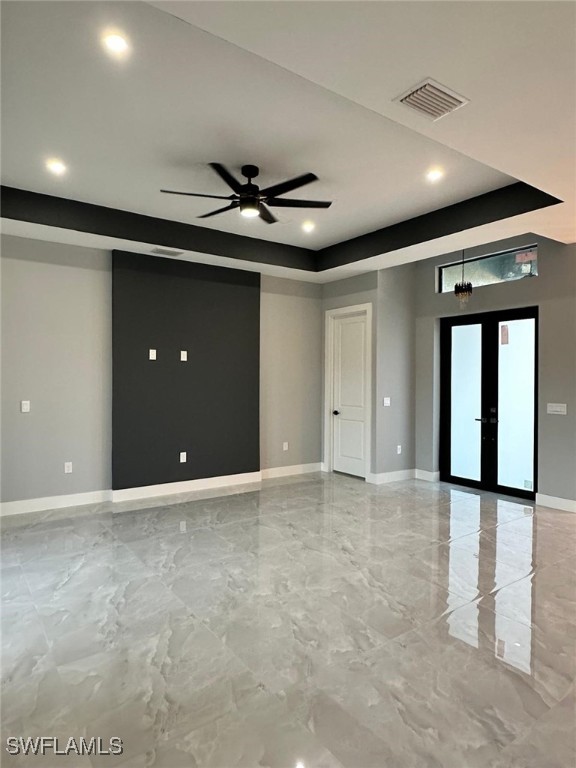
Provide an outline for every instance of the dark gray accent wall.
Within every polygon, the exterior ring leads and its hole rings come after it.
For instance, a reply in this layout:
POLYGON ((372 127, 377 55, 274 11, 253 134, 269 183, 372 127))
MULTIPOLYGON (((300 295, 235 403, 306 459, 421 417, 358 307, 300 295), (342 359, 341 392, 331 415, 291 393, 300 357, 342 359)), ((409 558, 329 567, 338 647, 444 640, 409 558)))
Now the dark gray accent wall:
POLYGON ((260 333, 260 274, 115 251, 113 257, 113 436, 112 446, 113 490, 259 471, 259 355, 260 333), (149 349, 156 349, 157 360, 149 360, 149 349), (180 361, 181 350, 187 351, 188 361, 180 361), (187 462, 180 463, 180 452, 187 452, 187 462))

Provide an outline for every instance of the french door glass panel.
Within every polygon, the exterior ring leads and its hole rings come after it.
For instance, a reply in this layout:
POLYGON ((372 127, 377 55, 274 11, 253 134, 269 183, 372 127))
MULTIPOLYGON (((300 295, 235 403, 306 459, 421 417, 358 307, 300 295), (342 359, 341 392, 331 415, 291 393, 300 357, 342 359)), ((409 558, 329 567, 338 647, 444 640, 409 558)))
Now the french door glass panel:
POLYGON ((498 382, 498 485, 531 491, 534 487, 534 391, 535 359, 535 318, 528 318, 503 322, 499 322, 498 382))
POLYGON ((450 473, 453 476, 477 481, 481 480, 481 424, 479 419, 482 411, 481 373, 482 359, 482 324, 457 325, 452 328, 451 391, 451 464, 450 473))

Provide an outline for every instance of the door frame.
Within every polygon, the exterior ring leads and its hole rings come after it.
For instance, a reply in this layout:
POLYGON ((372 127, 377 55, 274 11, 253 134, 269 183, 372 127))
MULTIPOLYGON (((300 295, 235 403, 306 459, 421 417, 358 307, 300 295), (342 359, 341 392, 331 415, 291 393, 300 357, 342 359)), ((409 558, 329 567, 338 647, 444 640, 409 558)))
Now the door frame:
MULTIPOLYGON (((440 318, 440 415, 439 450, 440 480, 463 486, 534 500, 538 489, 538 424, 539 400, 539 306, 531 306, 519 308, 498 310, 440 318), (481 323, 485 321, 504 322, 520 319, 535 319, 535 325, 534 427, 533 486, 532 491, 501 486, 496 483, 487 490, 482 482, 455 477, 450 474, 451 462, 451 358, 452 338, 451 329, 455 326, 481 323)), ((490 373, 497 388, 498 357, 495 353, 495 369, 490 373)), ((490 342, 483 333, 482 346, 483 357, 490 342)))
POLYGON ((334 408, 333 397, 335 321, 341 317, 364 315, 366 319, 365 380, 366 423, 365 436, 365 481, 371 474, 372 411, 372 302, 333 309, 325 311, 325 344, 323 441, 323 456, 322 471, 333 472, 333 426, 334 422, 332 412, 334 408))

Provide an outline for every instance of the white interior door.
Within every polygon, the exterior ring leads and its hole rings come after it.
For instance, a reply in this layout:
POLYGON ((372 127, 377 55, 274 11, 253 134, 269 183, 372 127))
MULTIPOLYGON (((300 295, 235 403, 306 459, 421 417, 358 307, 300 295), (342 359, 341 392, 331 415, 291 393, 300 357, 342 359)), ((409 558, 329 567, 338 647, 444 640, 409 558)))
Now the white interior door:
POLYGON ((368 411, 367 394, 367 317, 364 313, 350 316, 336 317, 334 321, 333 388, 333 458, 332 465, 334 470, 362 477, 366 477, 366 444, 368 411))

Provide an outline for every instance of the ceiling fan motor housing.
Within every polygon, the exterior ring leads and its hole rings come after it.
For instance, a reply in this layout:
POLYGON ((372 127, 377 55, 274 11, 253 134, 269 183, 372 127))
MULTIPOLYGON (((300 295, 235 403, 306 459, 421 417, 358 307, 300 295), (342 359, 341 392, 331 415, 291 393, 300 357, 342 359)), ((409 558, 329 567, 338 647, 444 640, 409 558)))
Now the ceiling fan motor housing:
POLYGON ((259 175, 259 168, 254 165, 249 164, 242 166, 241 171, 242 175, 251 180, 259 175))

